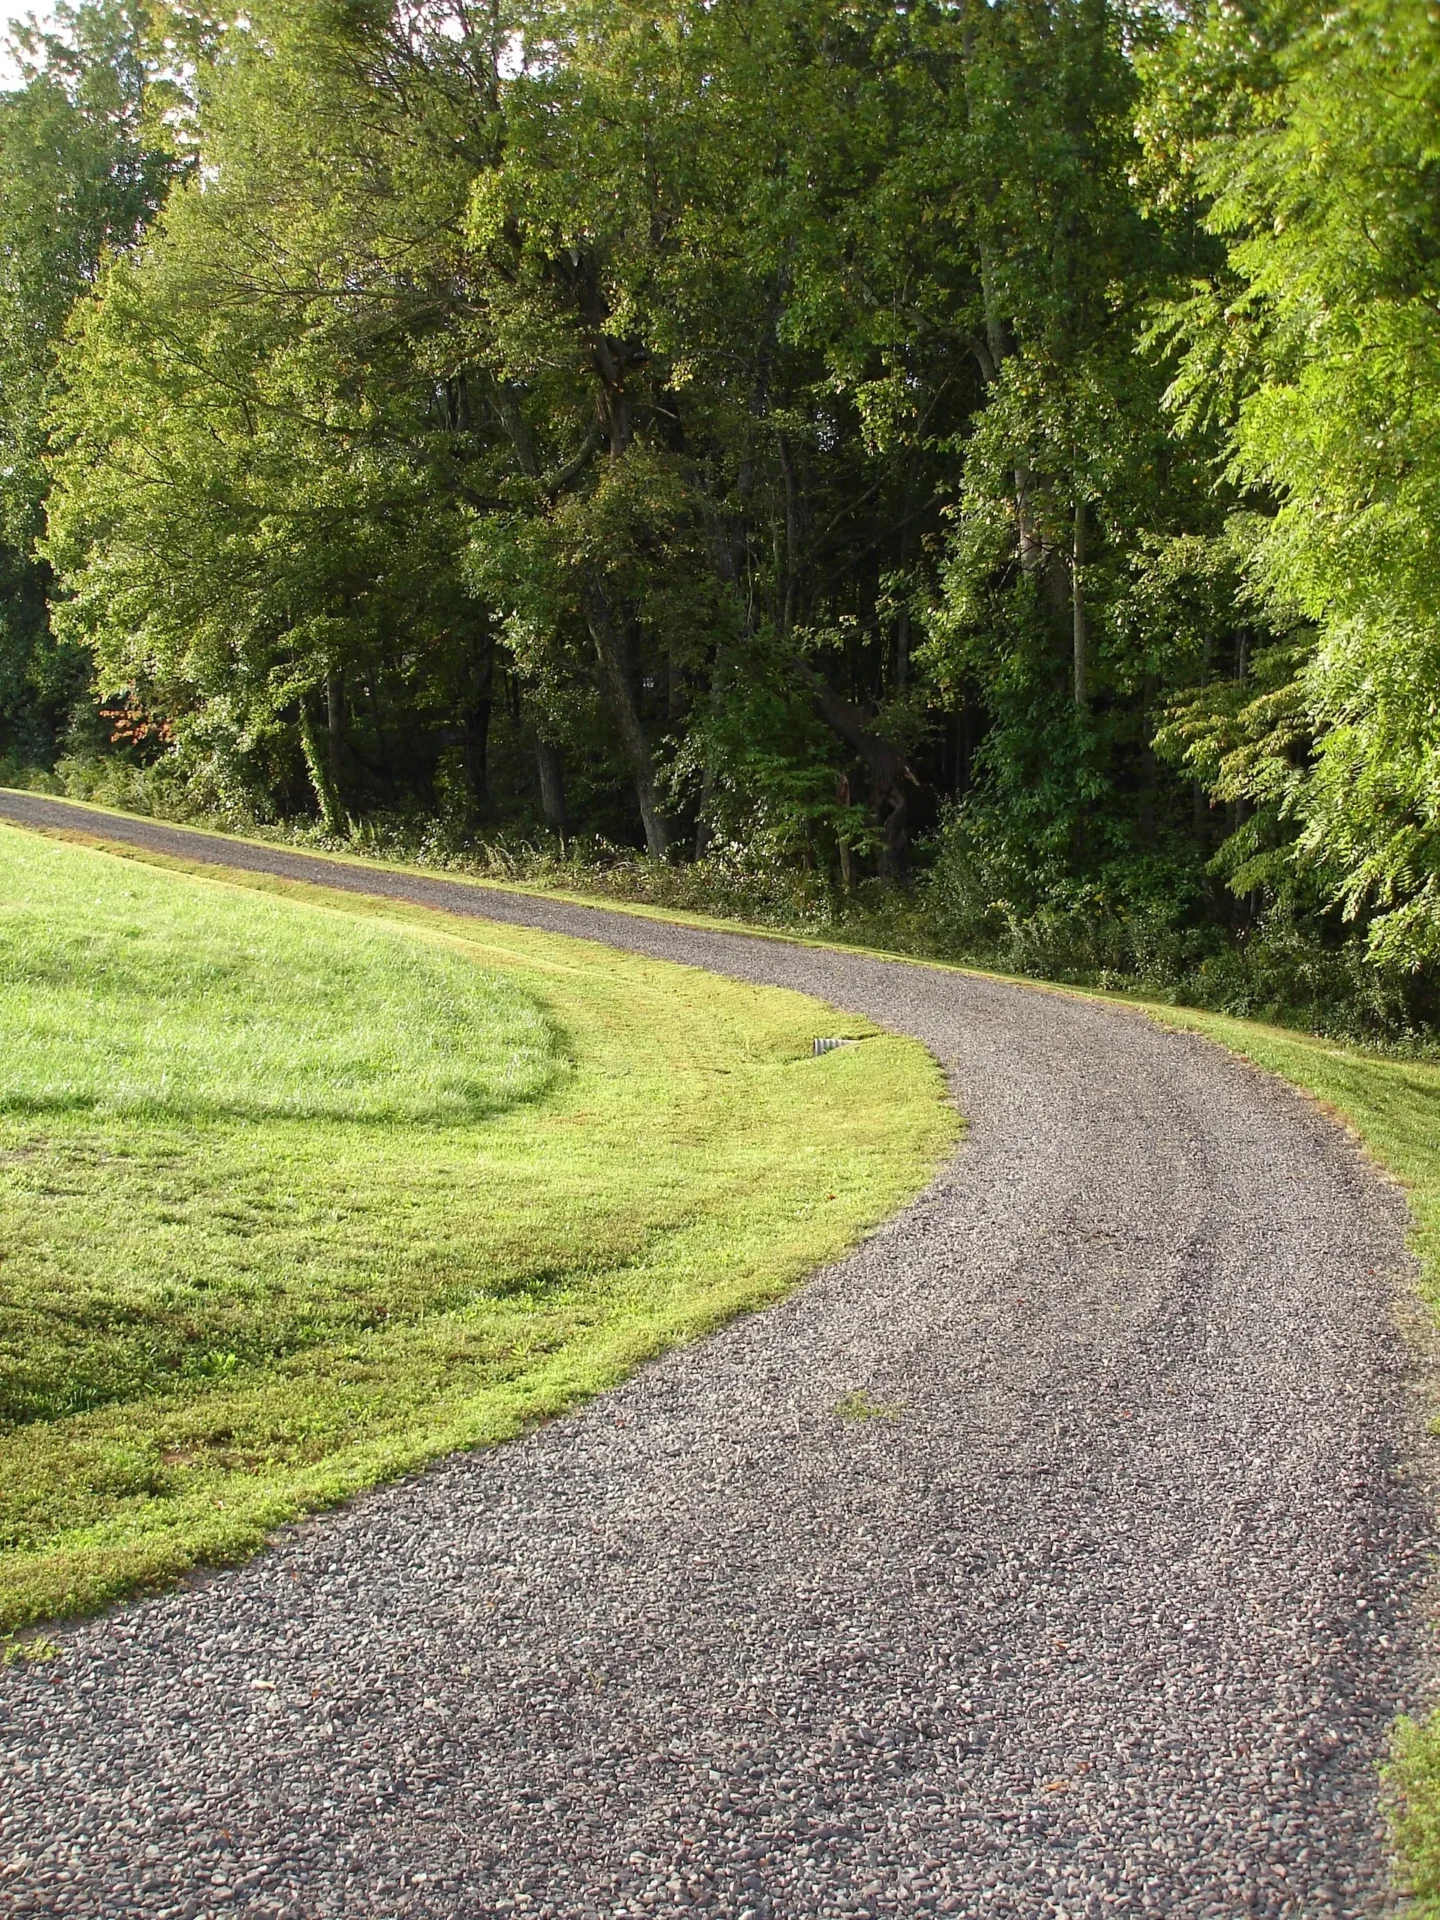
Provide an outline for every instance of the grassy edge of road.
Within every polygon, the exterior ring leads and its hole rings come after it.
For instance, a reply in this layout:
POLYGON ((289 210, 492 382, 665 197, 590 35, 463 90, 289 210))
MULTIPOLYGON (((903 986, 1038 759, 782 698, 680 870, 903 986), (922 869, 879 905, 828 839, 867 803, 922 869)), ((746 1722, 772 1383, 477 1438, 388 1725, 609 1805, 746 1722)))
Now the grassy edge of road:
MULTIPOLYGON (((363 924, 516 983, 554 1025, 569 1064, 558 1080, 474 1121, 344 1113, 266 1115, 263 1101, 203 1114, 50 1098, 4 1114, 8 1284, 0 1327, 18 1361, 58 1314, 93 1332, 98 1312, 169 1338, 176 1316, 236 1366, 196 1369, 182 1347, 177 1371, 101 1394, 0 1430, 0 1630, 0 1657, 44 1657, 31 1628, 169 1583, 190 1569, 244 1559, 275 1527, 462 1449, 509 1438, 615 1385, 643 1361, 773 1300, 854 1245, 923 1187, 961 1128, 938 1067, 922 1045, 783 989, 761 988, 556 935, 164 856, 77 835, 30 835, 2 822, 3 832, 86 866, 76 889, 101 988, 153 939, 150 878, 203 888, 209 908, 164 922, 189 955, 189 923, 239 901, 240 943, 264 942, 278 910, 312 922, 363 924), (268 1349, 271 1297, 294 1305, 298 1339, 268 1349), (121 927, 105 928, 110 891, 89 864, 117 856, 121 927), (861 1037, 865 1044, 811 1058, 816 1031, 861 1037)), ((44 1038, 67 1042, 63 971, 22 939, 3 986, 22 1021, 36 992, 45 1080, 44 1038)), ((167 1028, 147 1007, 137 1045, 167 1028)))
MULTIPOLYGON (((1130 1010, 1166 1025, 1198 1033, 1300 1089, 1356 1135, 1370 1155, 1406 1192, 1412 1216, 1411 1244, 1419 1265, 1418 1293, 1433 1316, 1440 1316, 1440 1062, 1373 1053, 1296 1031, 1145 999, 1001 975, 684 911, 670 911, 603 896, 589 896, 316 850, 318 857, 428 880, 443 879, 482 891, 504 891, 701 928, 974 975, 1041 992, 1059 992, 1130 1010)), ((1395 1843, 1415 1902, 1415 1920, 1440 1920, 1440 1718, 1440 1712, 1427 1721, 1401 1720, 1386 1775, 1395 1843)), ((95 841, 130 857, 154 858, 123 843, 104 843, 102 824, 114 811, 86 805, 96 820, 95 841)), ((248 845, 267 851, 309 851, 289 845, 249 839, 248 845)), ((202 856, 195 865, 216 871, 202 856)), ((69 830, 39 829, 68 837, 69 830)))

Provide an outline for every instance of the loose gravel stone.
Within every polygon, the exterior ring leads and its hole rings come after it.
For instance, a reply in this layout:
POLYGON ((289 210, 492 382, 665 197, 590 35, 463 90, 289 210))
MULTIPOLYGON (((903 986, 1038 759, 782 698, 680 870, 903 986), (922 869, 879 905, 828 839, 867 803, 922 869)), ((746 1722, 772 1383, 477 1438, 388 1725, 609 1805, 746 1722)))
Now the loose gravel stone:
POLYGON ((252 1563, 65 1632, 61 1658, 0 1677, 0 1912, 101 1916, 524 1916, 552 1920, 691 1914, 738 1920, 945 1914, 972 1920, 1367 1916, 1391 1911, 1376 1775, 1391 1715, 1417 1698, 1423 1671, 1414 1614, 1430 1519, 1398 1463, 1414 1423, 1394 1305, 1405 1276, 1402 1206, 1338 1131, 1287 1089, 1201 1042, 1113 1008, 940 971, 320 860, 6 793, 0 813, 183 854, 567 933, 816 995, 922 1039, 945 1064, 971 1127, 958 1156, 914 1206, 782 1304, 647 1368, 621 1389, 510 1447, 466 1455, 288 1532, 252 1563), (860 1393, 892 1417, 845 1418, 860 1393))

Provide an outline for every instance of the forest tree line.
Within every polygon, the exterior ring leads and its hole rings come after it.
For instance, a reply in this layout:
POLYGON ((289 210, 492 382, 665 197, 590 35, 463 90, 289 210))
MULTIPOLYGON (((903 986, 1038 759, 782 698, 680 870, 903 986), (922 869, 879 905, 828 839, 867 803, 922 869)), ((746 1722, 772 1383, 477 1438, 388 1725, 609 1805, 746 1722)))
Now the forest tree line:
POLYGON ((1440 32, 1429 0, 1246 0, 1182 8, 1108 0, 262 0, 231 15, 95 0, 19 35, 22 82, 0 97, 0 753, 7 778, 343 840, 386 832, 456 852, 483 842, 634 850, 638 861, 811 902, 903 903, 943 949, 1064 974, 1145 979, 1250 1011, 1273 1007, 1371 1031, 1427 1030, 1440 1008, 1440 32))

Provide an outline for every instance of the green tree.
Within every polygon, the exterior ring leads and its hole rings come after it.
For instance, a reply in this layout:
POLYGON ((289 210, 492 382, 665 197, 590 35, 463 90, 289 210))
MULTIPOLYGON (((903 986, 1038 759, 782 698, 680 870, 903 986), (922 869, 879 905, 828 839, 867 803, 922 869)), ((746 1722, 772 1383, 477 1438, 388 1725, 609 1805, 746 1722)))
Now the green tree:
POLYGON ((48 481, 44 463, 47 415, 58 386, 66 321, 76 300, 91 291, 106 256, 132 249, 159 207, 180 162, 158 114, 175 100, 173 86, 152 81, 149 15, 133 0, 86 0, 86 5, 58 7, 53 29, 21 28, 13 41, 24 84, 0 97, 0 753, 31 764, 49 759, 58 729, 88 676, 84 654, 55 641, 48 626, 49 572, 33 551, 42 528, 48 481))
POLYGON ((1232 474, 1246 491, 1227 539, 1242 554, 1258 642, 1246 685, 1207 688, 1177 711, 1167 740, 1240 815, 1226 858, 1237 888, 1320 898, 1366 928, 1373 958, 1401 972, 1422 970, 1440 954, 1440 856, 1437 585, 1432 553, 1440 528, 1440 306, 1440 201, 1436 201, 1440 66, 1431 13, 1413 0, 1363 0, 1320 18, 1285 9, 1216 9, 1185 30, 1156 69, 1147 131, 1227 247, 1225 265, 1171 310, 1168 321, 1189 351, 1170 398, 1184 426, 1219 417, 1228 431, 1232 474))
POLYGON ((57 478, 45 551, 65 587, 55 628, 183 797, 345 827, 385 809, 442 817, 462 835, 483 815, 616 834, 669 859, 725 840, 842 879, 903 876, 915 841, 940 822, 938 872, 968 940, 1002 924, 1070 928, 1094 965, 1140 965, 1140 924, 1169 930, 1172 968, 1231 939, 1264 941, 1263 910, 1284 908, 1343 946, 1348 912, 1400 966, 1425 963, 1433 918, 1429 602, 1433 60, 1417 0, 1312 19, 1279 1, 1174 19, 1131 0, 1016 0, 896 9, 867 0, 517 0, 485 12, 264 0, 231 29, 192 22, 194 87, 175 118, 196 168, 139 245, 114 242, 49 374, 57 478))
POLYGON ((389 101, 360 66, 365 25, 281 6, 225 39, 202 78, 198 172, 177 192, 141 257, 113 262, 79 329, 57 420, 60 456, 47 550, 70 587, 61 629, 93 652, 105 693, 166 721, 171 776, 214 805, 286 810, 308 784, 327 829, 345 824, 347 788, 395 798, 399 780, 436 801, 436 728, 415 739, 417 711, 456 736, 472 805, 483 796, 494 635, 458 574, 473 441, 464 389, 437 372, 426 343, 452 297, 450 248, 464 209, 468 164, 448 143, 447 110, 473 100, 477 76, 460 49, 432 89, 433 117, 399 130, 386 116, 415 50, 396 37, 381 42, 393 82, 389 101))
POLYGON ((1193 912, 1204 883, 1189 797, 1158 763, 1150 742, 1164 698, 1198 672, 1193 633, 1175 622, 1163 584, 1167 555, 1207 520, 1205 454, 1170 445, 1159 403, 1165 376, 1136 356, 1151 300, 1189 265, 1198 235, 1190 209, 1159 206, 1141 190, 1133 47, 1157 30, 1144 11, 1103 0, 1066 0, 1041 8, 1016 3, 963 9, 936 25, 927 65, 938 91, 923 198, 947 220, 949 253, 964 264, 965 313, 980 386, 963 446, 964 467, 921 661, 951 704, 973 712, 972 786, 945 839, 950 864, 974 870, 961 889, 1023 915, 1047 900, 1091 914, 1098 901, 1122 911, 1144 899, 1173 915, 1193 912))

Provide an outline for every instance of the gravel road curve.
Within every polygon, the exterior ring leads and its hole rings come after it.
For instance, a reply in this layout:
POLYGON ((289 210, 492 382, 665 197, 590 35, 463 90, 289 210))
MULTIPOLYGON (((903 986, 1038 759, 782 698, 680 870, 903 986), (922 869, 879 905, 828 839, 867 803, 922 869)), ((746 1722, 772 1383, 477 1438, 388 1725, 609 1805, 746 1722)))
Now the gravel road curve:
POLYGON ((3 816, 570 934, 816 995, 921 1038, 945 1064, 971 1124, 967 1141, 933 1188, 868 1243, 779 1306, 648 1368, 618 1392, 510 1447, 461 1457, 287 1533, 256 1561, 66 1632, 62 1659, 0 1674, 0 1913, 92 1915, 492 1916, 952 1914, 986 1920, 1131 1916, 1357 1916, 1391 1912, 1375 1778, 1388 1720, 1422 1685, 1416 1607, 1430 1519, 1401 1462, 1416 1418, 1394 1307, 1405 1269, 1402 1208, 1337 1130, 1289 1091, 1203 1042, 1119 1010, 934 970, 358 867, 3 793, 3 816), (861 1388, 895 1416, 855 1422, 834 1409, 861 1388))

